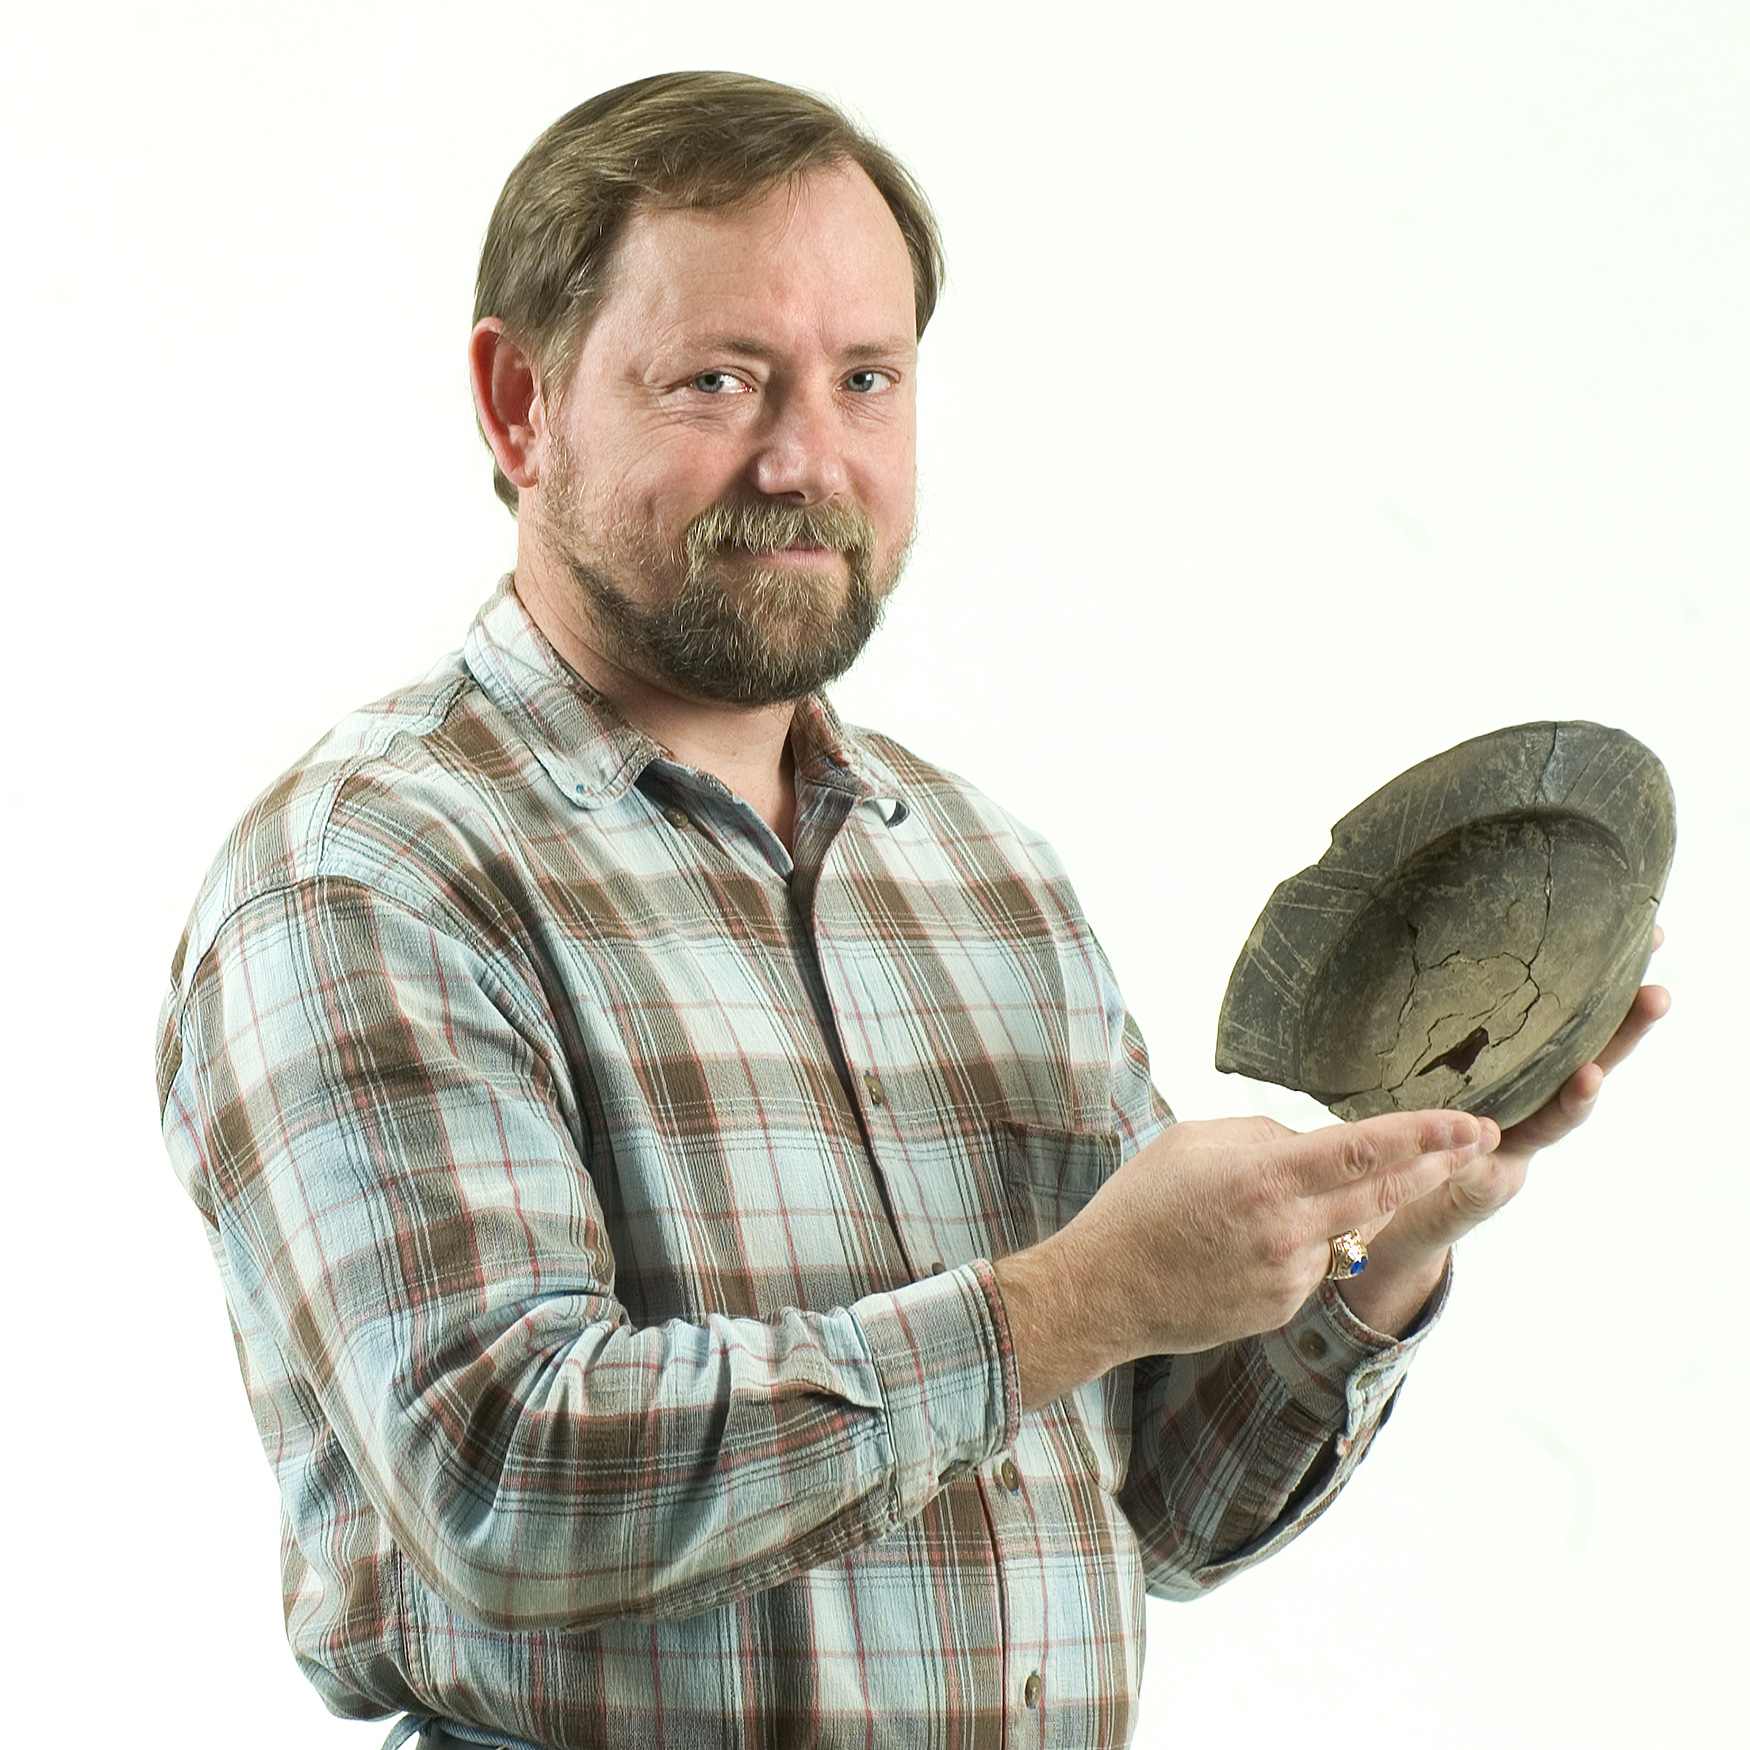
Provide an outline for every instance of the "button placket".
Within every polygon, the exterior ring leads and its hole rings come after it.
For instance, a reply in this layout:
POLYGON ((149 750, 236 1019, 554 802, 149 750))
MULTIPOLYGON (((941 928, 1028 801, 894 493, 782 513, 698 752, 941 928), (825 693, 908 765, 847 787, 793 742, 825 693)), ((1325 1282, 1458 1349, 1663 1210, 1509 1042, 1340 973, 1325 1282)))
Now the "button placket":
POLYGON ((981 1470, 998 1550, 1003 1598, 1005 1689, 1010 1734, 1020 1729, 1030 1743, 1037 1728, 1035 1711, 1040 1705, 1047 1644, 1046 1625, 1052 1614, 1045 1577, 1037 1562, 1026 1558, 1037 1548, 1038 1529, 1025 1490, 1022 1459, 1042 1464, 1027 1422, 1023 1423, 1021 1443, 981 1470))
MULTIPOLYGON (((936 1265, 952 1270, 984 1249, 966 1231, 966 1220, 956 1219, 950 1232, 939 1229, 928 1193, 919 1185, 919 1172, 935 1172, 934 1160, 942 1154, 936 1115, 924 1112, 915 1159, 909 1129, 910 1108, 901 1105, 915 1073, 916 1029, 905 1021, 910 996, 890 956, 871 952, 865 920, 856 911, 844 910, 828 857, 822 861, 821 881, 815 892, 812 921, 821 985, 843 1049, 848 1100, 861 1121, 870 1164, 880 1179, 904 1266, 915 1282, 937 1273, 936 1265), (898 1017, 890 1035, 883 1029, 888 1016, 898 1017), (890 1087, 885 1080, 888 1072, 900 1078, 890 1087)), ((951 1208, 945 1213, 958 1218, 964 1213, 951 1208)))

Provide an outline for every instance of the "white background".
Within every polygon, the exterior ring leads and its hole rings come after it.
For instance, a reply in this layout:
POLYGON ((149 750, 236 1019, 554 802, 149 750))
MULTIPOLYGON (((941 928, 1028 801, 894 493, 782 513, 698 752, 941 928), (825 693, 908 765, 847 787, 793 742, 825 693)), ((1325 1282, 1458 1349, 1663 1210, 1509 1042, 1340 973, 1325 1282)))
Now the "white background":
POLYGON ((1630 728, 1664 757, 1679 797, 1679 856, 1663 914, 1675 1014, 1510 1211, 1462 1249, 1458 1298, 1349 1497, 1281 1559, 1196 1607, 1153 1606, 1141 1744, 1367 1738, 1409 1745, 1709 1744, 1735 1735, 1746 1545, 1738 1293, 1747 1207, 1743 1140, 1746 574, 1750 561, 1750 9, 1717 3, 966 5, 305 4, 16 7, 3 22, 6 710, 0 813, 11 982, 5 1006, 7 1733, 87 1744, 171 1731, 187 1746, 373 1746, 385 1728, 329 1721, 282 1646, 273 1490, 248 1422, 212 1264, 159 1145, 150 1068, 155 1014, 187 903, 231 819, 334 718, 451 649, 512 552, 464 391, 474 255, 501 180, 535 133, 587 93, 672 65, 736 66, 840 97, 910 162, 940 207, 952 279, 922 356, 923 538, 885 633, 839 690, 840 707, 972 777, 1057 841, 1152 1043, 1158 1080, 1183 1117, 1262 1109, 1297 1124, 1326 1121, 1312 1103, 1212 1071, 1213 1026, 1229 966, 1272 885, 1322 852, 1330 822, 1397 770, 1466 736, 1527 719, 1578 715, 1630 728))

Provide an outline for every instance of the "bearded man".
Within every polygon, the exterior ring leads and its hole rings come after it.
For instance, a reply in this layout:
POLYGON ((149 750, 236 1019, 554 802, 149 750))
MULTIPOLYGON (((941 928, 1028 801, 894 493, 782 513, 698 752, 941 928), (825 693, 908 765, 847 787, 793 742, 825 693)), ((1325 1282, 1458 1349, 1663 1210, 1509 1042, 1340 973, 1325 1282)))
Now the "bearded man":
MULTIPOLYGON (((974 789, 884 738, 841 725, 822 694, 871 634, 912 540, 918 345, 941 281, 935 223, 905 170, 824 102, 755 78, 694 73, 645 80, 590 100, 547 131, 510 178, 485 241, 471 359, 479 420, 517 524, 516 566, 449 661, 336 729, 245 815, 204 887, 174 967, 158 1059, 165 1131, 177 1171, 209 1227, 262 1440, 283 1492, 287 1631, 305 1673, 340 1715, 405 1714, 390 1738, 433 1745, 1124 1744, 1135 1725, 1147 1592, 1191 1598, 1281 1547, 1326 1508, 1364 1454, 1444 1297, 1451 1242, 1517 1191, 1532 1151, 1586 1115, 1603 1072, 1593 1064, 1515 1133, 1455 1112, 1400 1114, 1298 1136, 1262 1119, 1174 1125, 1112 975, 1048 846, 974 789)), ((1624 1053, 1664 1004, 1645 992, 1606 1060, 1624 1053)))

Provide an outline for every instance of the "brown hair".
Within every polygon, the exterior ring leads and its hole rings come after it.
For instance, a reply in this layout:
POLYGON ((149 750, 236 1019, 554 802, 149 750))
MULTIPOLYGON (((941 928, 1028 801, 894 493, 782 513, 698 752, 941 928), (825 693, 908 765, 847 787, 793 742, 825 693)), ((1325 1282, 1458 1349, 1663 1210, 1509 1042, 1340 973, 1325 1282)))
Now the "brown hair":
MULTIPOLYGON (((651 76, 594 96, 564 115, 538 138, 508 178, 488 226, 477 279, 474 321, 495 316, 533 354, 549 398, 564 381, 588 323, 606 290, 613 248, 625 223, 639 205, 713 209, 738 205, 808 172, 851 163, 861 168, 888 203, 908 248, 913 268, 917 330, 921 335, 937 303, 944 269, 939 229, 921 189, 898 160, 827 101, 810 93, 747 75, 702 71, 651 76)), ((517 490, 494 464, 494 490, 515 514, 517 490)))

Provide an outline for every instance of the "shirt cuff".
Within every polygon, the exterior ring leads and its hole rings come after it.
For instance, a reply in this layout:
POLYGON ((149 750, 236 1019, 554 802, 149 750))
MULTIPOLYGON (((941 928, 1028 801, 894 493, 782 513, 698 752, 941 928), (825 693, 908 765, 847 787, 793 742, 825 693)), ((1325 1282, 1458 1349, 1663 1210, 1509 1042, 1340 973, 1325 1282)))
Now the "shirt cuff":
POLYGON ((1449 1296, 1453 1265, 1449 1254, 1438 1285, 1409 1333, 1397 1339, 1375 1331, 1352 1314, 1334 1282, 1324 1281, 1288 1324, 1262 1338, 1265 1359, 1292 1399, 1338 1440, 1338 1457, 1366 1426, 1377 1420, 1398 1387, 1423 1339, 1438 1321, 1449 1296))
POLYGON ((1013 1442, 1020 1424, 1019 1388, 1009 1329, 991 1265, 979 1260, 890 1292, 863 1297, 851 1309, 861 1329, 880 1384, 894 1464, 895 1520, 908 1518, 923 1508, 945 1481, 990 1458, 1013 1442))

